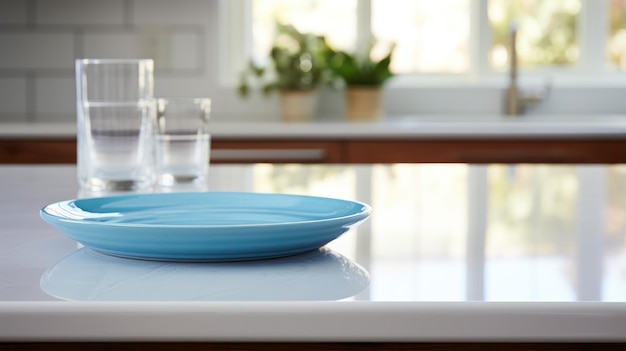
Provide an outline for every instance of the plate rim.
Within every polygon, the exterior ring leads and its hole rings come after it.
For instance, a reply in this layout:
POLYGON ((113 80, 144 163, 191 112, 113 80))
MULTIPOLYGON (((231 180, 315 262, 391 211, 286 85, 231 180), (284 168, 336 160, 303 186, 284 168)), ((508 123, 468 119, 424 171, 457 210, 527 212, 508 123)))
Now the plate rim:
POLYGON ((118 195, 113 195, 89 198, 79 198, 54 202, 46 205, 40 209, 40 215, 45 221, 49 220, 80 225, 131 228, 165 228, 204 229, 230 229, 260 227, 287 226, 298 226, 305 224, 325 223, 337 221, 358 221, 363 220, 370 216, 372 211, 372 207, 364 202, 321 196, 279 193, 255 192, 230 192, 226 191, 214 192, 208 191, 206 192, 182 192, 160 193, 138 193, 118 195), (343 203, 347 203, 360 206, 359 210, 347 215, 317 219, 289 222, 261 223, 235 224, 224 224, 220 225, 208 224, 160 224, 138 223, 117 223, 93 221, 86 219, 76 219, 64 217, 49 213, 46 209, 53 205, 68 204, 78 201, 103 200, 113 201, 117 199, 124 199, 134 197, 169 196, 192 195, 241 195, 264 196, 274 196, 292 198, 319 199, 343 203))

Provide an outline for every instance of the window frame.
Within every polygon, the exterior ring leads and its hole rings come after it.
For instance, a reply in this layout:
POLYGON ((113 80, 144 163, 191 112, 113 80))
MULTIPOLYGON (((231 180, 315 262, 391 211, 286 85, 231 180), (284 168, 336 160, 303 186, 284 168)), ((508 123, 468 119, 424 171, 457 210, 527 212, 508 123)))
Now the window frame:
MULTIPOLYGON (((470 67, 467 73, 441 74, 429 74, 421 73, 396 75, 385 86, 385 116, 456 115, 501 115, 504 110, 504 93, 509 81, 508 72, 497 72, 491 69, 487 57, 490 44, 490 29, 487 23, 487 0, 469 0, 471 15, 479 20, 470 20, 470 67)), ((611 69, 605 60, 608 19, 605 15, 609 0, 583 0, 578 30, 580 30, 579 43, 582 55, 577 67, 522 70, 519 75, 519 87, 522 91, 537 92, 549 83, 552 88, 546 100, 528 109, 524 114, 535 115, 616 115, 626 115, 626 100, 623 96, 626 85, 626 71, 611 69)), ((222 108, 216 107, 216 117, 241 120, 275 120, 280 111, 276 93, 266 98, 258 94, 243 100, 236 91, 242 71, 251 56, 252 24, 251 20, 252 0, 220 0, 219 29, 216 40, 218 44, 216 79, 222 108)), ((324 88, 319 91, 316 118, 322 121, 341 119, 345 106, 341 94, 324 88)), ((367 28, 369 21, 358 21, 359 28, 367 28)), ((366 15, 368 7, 362 4, 358 12, 366 15)), ((359 0, 367 5, 371 0, 359 0)))
MULTIPOLYGON (((597 81, 602 78, 609 78, 618 75, 623 80, 624 72, 610 68, 606 59, 606 42, 608 38, 608 18, 606 14, 609 6, 609 0, 582 0, 582 5, 578 25, 578 36, 580 52, 579 63, 571 67, 549 67, 522 71, 524 75, 535 76, 549 76, 553 79, 557 77, 569 83, 588 81, 597 81)), ((487 12, 488 0, 469 0, 470 4, 469 63, 468 71, 464 73, 414 73, 397 75, 394 85, 403 86, 422 83, 435 83, 492 82, 495 77, 505 76, 506 72, 495 71, 489 64, 488 55, 491 35, 487 12)), ((221 64, 225 69, 221 69, 221 82, 229 86, 235 85, 240 71, 245 65, 251 54, 252 34, 252 0, 221 0, 221 31, 225 37, 221 64)), ((357 50, 363 50, 368 44, 371 37, 371 18, 372 4, 371 0, 358 0, 357 5, 357 50)))

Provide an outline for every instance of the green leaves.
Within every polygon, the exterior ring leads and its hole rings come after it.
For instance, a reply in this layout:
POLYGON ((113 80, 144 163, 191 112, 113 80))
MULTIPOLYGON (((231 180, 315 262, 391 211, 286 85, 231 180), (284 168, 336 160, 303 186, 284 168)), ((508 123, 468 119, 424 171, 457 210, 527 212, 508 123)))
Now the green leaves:
POLYGON ((268 94, 276 90, 311 90, 325 84, 331 84, 339 79, 349 86, 380 86, 393 75, 390 69, 390 63, 395 44, 391 45, 387 55, 378 61, 371 59, 370 55, 375 43, 373 40, 367 54, 362 57, 342 51, 335 51, 327 43, 324 37, 298 31, 294 26, 277 23, 277 35, 270 53, 270 63, 266 66, 259 66, 251 62, 241 75, 238 93, 242 96, 247 96, 250 92, 251 78, 263 81, 261 88, 264 94, 268 94))
POLYGON ((314 89, 323 84, 330 82, 332 76, 329 71, 326 58, 330 49, 324 37, 299 32, 294 26, 277 23, 277 36, 270 53, 270 64, 266 67, 260 67, 250 63, 248 68, 243 72, 238 90, 240 95, 247 96, 250 90, 250 76, 266 81, 262 86, 263 93, 268 94, 276 90, 307 90, 314 89))
POLYGON ((369 51, 365 57, 359 57, 355 54, 350 54, 344 51, 339 51, 332 54, 329 61, 331 69, 336 76, 340 78, 349 86, 380 86, 388 79, 394 75, 390 69, 390 65, 393 51, 395 48, 395 44, 390 46, 387 55, 378 61, 374 61, 370 56, 369 51))

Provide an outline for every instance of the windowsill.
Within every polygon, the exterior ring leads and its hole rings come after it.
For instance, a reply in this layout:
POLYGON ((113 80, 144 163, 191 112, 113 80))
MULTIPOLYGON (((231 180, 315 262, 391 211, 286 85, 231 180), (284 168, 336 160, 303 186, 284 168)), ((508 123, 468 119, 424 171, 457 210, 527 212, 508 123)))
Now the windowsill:
MULTIPOLYGON (((451 88, 455 89, 462 88, 466 89, 495 88, 503 88, 509 85, 510 77, 506 74, 495 74, 479 78, 466 75, 461 76, 457 75, 440 75, 399 75, 394 77, 386 84, 385 89, 430 89, 451 88)), ((518 74, 518 81, 520 86, 528 85, 535 86, 539 86, 551 84, 553 88, 560 88, 567 89, 574 88, 578 89, 591 88, 626 88, 626 74, 622 73, 609 73, 602 75, 569 75, 544 73, 526 73, 522 72, 518 74)))

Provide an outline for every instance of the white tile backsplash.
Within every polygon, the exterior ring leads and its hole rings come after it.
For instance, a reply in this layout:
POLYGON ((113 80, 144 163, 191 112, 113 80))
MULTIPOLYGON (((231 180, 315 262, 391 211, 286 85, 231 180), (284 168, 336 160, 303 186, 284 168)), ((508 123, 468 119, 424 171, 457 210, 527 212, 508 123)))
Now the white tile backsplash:
POLYGON ((210 4, 218 1, 204 0, 180 0, 176 1, 168 0, 134 0, 133 23, 137 25, 151 25, 155 24, 164 25, 207 25, 209 20, 209 14, 212 9, 217 7, 210 4))
POLYGON ((171 33, 170 29, 164 26, 150 25, 152 26, 142 26, 138 27, 137 31, 136 46, 138 50, 138 54, 142 57, 148 57, 153 58, 156 70, 166 69, 170 69, 171 65, 171 33))
POLYGON ((74 40, 71 32, 45 33, 15 32, 17 33, 0 33, 0 48, 2 48, 2 53, 0 56, 0 69, 68 69, 73 67, 74 49, 74 40))
POLYGON ((37 120, 42 121, 53 120, 57 121, 62 120, 70 122, 75 120, 75 81, 72 76, 67 78, 47 77, 37 77, 35 80, 35 97, 36 95, 34 110, 37 120))
POLYGON ((110 33, 106 33, 95 31, 84 32, 82 36, 83 58, 139 58, 139 54, 137 46, 137 37, 136 33, 127 31, 123 32, 110 33))
POLYGON ((27 8, 26 6, 27 2, 23 0, 0 0, 0 24, 25 24, 27 20, 27 8))
POLYGON ((218 0, 0 0, 0 122, 29 121, 75 121, 74 58, 153 58, 155 62, 155 92, 167 96, 207 96, 216 83, 209 75, 211 62, 217 62, 217 55, 207 58, 208 45, 217 28, 216 24, 218 0))
POLYGON ((190 76, 182 77, 174 75, 166 75, 162 76, 158 76, 155 80, 155 96, 160 97, 207 97, 212 98, 212 90, 207 87, 207 79, 203 76, 190 76), (183 89, 180 87, 186 87, 183 89))
POLYGON ((171 69, 192 70, 200 70, 203 64, 199 61, 201 58, 199 54, 199 50, 202 46, 200 45, 200 38, 194 33, 175 33, 177 32, 171 34, 171 69))
POLYGON ((0 120, 5 120, 4 116, 8 116, 21 115, 25 121, 26 117, 27 107, 27 84, 25 78, 0 78, 0 120))
POLYGON ((35 16, 37 24, 77 25, 105 25, 118 26, 124 24, 124 0, 46 0, 37 2, 35 16))

